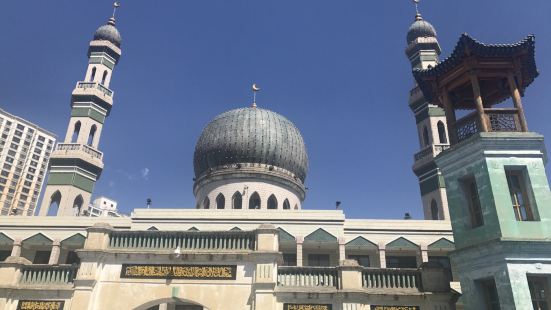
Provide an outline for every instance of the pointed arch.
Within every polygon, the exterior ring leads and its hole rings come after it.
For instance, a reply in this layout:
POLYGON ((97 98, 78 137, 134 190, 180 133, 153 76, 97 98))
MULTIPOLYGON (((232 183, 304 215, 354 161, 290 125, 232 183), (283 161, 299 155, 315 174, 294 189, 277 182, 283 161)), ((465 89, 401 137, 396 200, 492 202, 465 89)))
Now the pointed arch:
POLYGON ((220 192, 216 198, 216 205, 217 209, 224 209, 225 207, 225 198, 223 194, 221 193, 220 192))
POLYGON ((348 249, 352 249, 368 251, 369 250, 377 251, 379 249, 377 244, 361 236, 358 236, 358 237, 352 240, 345 244, 345 248, 348 249))
POLYGON ((158 228, 154 227, 156 226, 152 226, 147 229, 149 231, 158 231, 158 228))
POLYGON ((106 85, 105 84, 108 74, 107 70, 106 69, 103 73, 101 83, 102 85, 106 85))
POLYGON ((439 220, 440 218, 439 214, 439 210, 438 205, 435 199, 432 199, 431 204, 431 219, 434 220, 439 220))
POLYGON ((283 203, 283 209, 285 210, 289 210, 291 208, 290 205, 289 200, 287 199, 285 199, 283 203))
POLYGON ((87 145, 92 146, 97 129, 97 127, 95 124, 91 126, 88 138, 87 145))
POLYGON ((439 138, 439 143, 443 144, 447 144, 448 143, 447 138, 446 130, 443 122, 442 121, 438 121, 437 126, 439 138))
POLYGON ((269 196, 267 204, 268 209, 278 209, 278 203, 277 199, 274 194, 273 194, 269 196))
POLYGON ((76 143, 78 139, 79 134, 81 127, 81 123, 82 122, 78 121, 74 124, 73 133, 71 139, 71 143, 76 143))
POLYGON ((451 251, 455 249, 455 243, 445 238, 442 238, 428 245, 428 250, 431 251, 451 251))
POLYGON ((242 196, 240 192, 238 191, 236 191, 232 197, 232 209, 242 209, 242 196))
POLYGON ((321 243, 339 243, 336 241, 338 241, 337 237, 336 237, 325 230, 321 228, 319 228, 305 237, 304 239, 304 243, 312 242, 321 243))
POLYGON ((240 229, 240 228, 236 226, 237 227, 233 227, 233 228, 229 230, 232 231, 242 231, 242 229, 240 229))
POLYGON ((424 126, 423 127, 422 136, 423 140, 423 144, 425 147, 429 145, 430 143, 428 129, 426 125, 424 126))
POLYGON ((399 237, 386 245, 386 250, 411 250, 416 251, 419 249, 419 245, 418 245, 411 241, 403 237, 399 237))
POLYGON ((79 233, 76 234, 71 236, 65 239, 60 242, 61 246, 66 249, 68 248, 75 249, 80 249, 84 247, 84 245, 86 238, 85 236, 79 233))
POLYGON ((261 200, 259 194, 256 192, 255 192, 250 196, 249 203, 249 209, 260 209, 261 207, 261 200))
POLYGON ((45 235, 41 233, 37 233, 37 234, 23 240, 22 242, 22 246, 28 247, 35 246, 47 246, 52 245, 53 241, 45 235))
POLYGON ((58 189, 57 191, 53 193, 50 197, 50 202, 48 207, 47 216, 53 216, 57 215, 57 214, 60 204, 62 197, 61 193, 58 189))
POLYGON ((93 82, 94 81, 97 69, 95 66, 92 69, 91 74, 89 80, 91 82, 93 82))
POLYGON ((195 227, 192 227, 187 230, 189 231, 199 231, 199 229, 195 227))
POLYGON ((210 207, 210 199, 207 197, 205 197, 202 204, 204 210, 205 209, 209 209, 210 207))
POLYGON ((82 196, 80 195, 79 195, 74 199, 73 204, 73 213, 75 216, 79 216, 81 214, 83 203, 84 205, 84 200, 82 196))

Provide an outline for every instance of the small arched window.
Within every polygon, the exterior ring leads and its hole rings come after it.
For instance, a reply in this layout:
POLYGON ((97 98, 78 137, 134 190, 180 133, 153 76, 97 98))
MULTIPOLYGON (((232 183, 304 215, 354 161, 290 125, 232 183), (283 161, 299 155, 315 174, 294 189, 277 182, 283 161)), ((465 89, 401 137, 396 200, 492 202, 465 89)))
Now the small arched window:
POLYGON ((283 209, 288 210, 290 209, 290 204, 288 199, 285 199, 283 203, 283 209))
POLYGON ((87 143, 87 145, 92 146, 95 134, 97 130, 97 126, 95 124, 91 127, 87 143))
POLYGON ((81 213, 82 206, 84 201, 81 195, 78 195, 75 199, 73 203, 73 215, 75 216, 79 216, 81 213))
POLYGON ((47 213, 47 216, 54 216, 57 214, 60 204, 62 196, 59 190, 52 194, 52 195, 50 199, 50 202, 47 213))
POLYGON ((428 146, 430 142, 429 141, 429 137, 428 130, 426 126, 424 126, 423 129, 423 134, 422 132, 424 146, 428 146))
POLYGON ((71 139, 71 143, 76 143, 78 138, 81 126, 81 122, 79 121, 77 121, 74 126, 73 134, 71 139))
POLYGON ((443 144, 447 144, 448 143, 447 140, 446 130, 444 125, 442 121, 439 121, 437 124, 439 139, 439 143, 443 144))
POLYGON ((437 202, 433 199, 431 202, 431 216, 432 220, 439 220, 439 212, 437 202))
POLYGON ((278 207, 278 203, 276 198, 275 195, 272 194, 268 199, 268 209, 277 209, 278 207))
POLYGON ((106 72, 108 71, 104 71, 101 82, 102 85, 104 85, 106 81, 108 73, 106 72))
POLYGON ((92 82, 94 81, 96 72, 96 67, 93 67, 91 73, 89 81, 92 82))
POLYGON ((261 202, 259 194, 256 192, 252 194, 249 200, 249 209, 260 209, 261 205, 261 202))
POLYGON ((225 198, 223 194, 221 193, 217 196, 216 201, 217 210, 218 209, 224 209, 225 207, 225 198))
POLYGON ((210 207, 210 199, 208 197, 204 197, 206 198, 203 201, 203 209, 209 209, 210 207))
POLYGON ((242 209, 242 197, 241 193, 237 191, 238 192, 235 192, 232 198, 232 208, 235 209, 242 209))

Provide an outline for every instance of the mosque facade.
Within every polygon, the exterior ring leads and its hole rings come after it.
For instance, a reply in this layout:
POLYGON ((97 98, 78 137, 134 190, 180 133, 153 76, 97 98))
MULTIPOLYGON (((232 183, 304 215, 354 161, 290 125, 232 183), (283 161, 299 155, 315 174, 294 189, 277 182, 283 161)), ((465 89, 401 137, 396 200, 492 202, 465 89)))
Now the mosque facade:
POLYGON ((414 156, 413 172, 418 176, 425 220, 390 220, 348 219, 342 210, 303 210, 309 156, 299 129, 283 115, 253 105, 221 113, 205 126, 195 147, 193 192, 196 198, 195 209, 135 209, 129 217, 79 217, 103 168, 99 140, 103 125, 113 105, 113 92, 108 86, 121 53, 121 37, 113 18, 95 32, 88 51, 89 61, 84 80, 77 83, 72 95, 71 116, 64 142, 57 145, 50 159, 50 174, 39 216, 0 217, 0 308, 9 310, 57 309, 216 310, 220 309, 305 310, 357 310, 548 309, 551 283, 551 198, 544 166, 547 159, 542 135, 528 131, 521 96, 537 76, 533 36, 512 45, 485 45, 465 35, 461 37, 451 56, 443 60, 434 27, 418 14, 408 32, 406 51, 416 83, 410 94, 409 106, 414 114, 421 148, 414 156), (508 108, 493 107, 511 97, 515 106, 508 108), (460 109, 474 111, 461 119, 455 112, 460 109), (45 216, 52 208, 56 208, 57 216, 45 216))

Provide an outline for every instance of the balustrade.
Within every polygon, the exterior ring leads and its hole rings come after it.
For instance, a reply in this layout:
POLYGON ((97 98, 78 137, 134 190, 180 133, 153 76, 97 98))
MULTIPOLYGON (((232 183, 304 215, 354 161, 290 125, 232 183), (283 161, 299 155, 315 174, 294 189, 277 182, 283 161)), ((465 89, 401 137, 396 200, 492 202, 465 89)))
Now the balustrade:
POLYGON ((439 154, 445 150, 449 149, 450 145, 448 144, 433 144, 423 149, 419 152, 414 155, 414 161, 418 161, 429 156, 429 155, 433 155, 435 157, 439 154))
POLYGON ((112 97, 113 93, 114 92, 101 84, 93 82, 82 82, 82 81, 77 83, 77 88, 82 88, 84 89, 93 88, 97 89, 107 96, 112 97))
POLYGON ((385 269, 365 268, 362 274, 362 287, 370 289, 415 289, 422 290, 421 273, 418 269, 385 269))
POLYGON ((56 150, 63 151, 77 151, 81 150, 95 158, 102 159, 103 153, 87 145, 71 143, 61 143, 56 145, 56 150))
POLYGON ((180 247, 181 251, 188 250, 255 250, 256 244, 255 239, 256 236, 254 232, 244 231, 205 232, 195 231, 187 231, 183 232, 179 231, 170 232, 152 231, 112 231, 110 235, 109 247, 121 249, 146 249, 144 250, 163 249, 168 250, 180 247))
POLYGON ((340 288, 337 268, 333 267, 278 267, 278 275, 277 282, 278 286, 305 287, 303 286, 316 287, 331 287, 340 288))
POLYGON ((72 284, 77 273, 78 267, 77 265, 30 265, 22 267, 22 274, 19 283, 25 285, 55 285, 72 284))

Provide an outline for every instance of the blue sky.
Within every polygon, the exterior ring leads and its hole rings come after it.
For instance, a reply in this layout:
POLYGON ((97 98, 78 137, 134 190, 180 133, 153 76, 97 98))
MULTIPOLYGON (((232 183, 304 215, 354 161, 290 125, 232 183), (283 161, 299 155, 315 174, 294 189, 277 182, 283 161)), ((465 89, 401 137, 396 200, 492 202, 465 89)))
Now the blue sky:
MULTIPOLYGON (((102 133, 100 148, 104 153, 105 168, 94 194, 116 198, 123 213, 144 206, 146 198, 151 197, 155 208, 194 208, 192 157, 195 143, 206 123, 216 115, 232 108, 247 106, 251 103, 250 85, 255 81, 263 88, 257 104, 287 116, 302 132, 309 152, 310 169, 306 182, 309 189, 304 209, 333 209, 336 200, 340 200, 348 218, 400 218, 408 211, 416 218, 422 218, 419 189, 411 168, 414 153, 419 150, 414 118, 407 105, 408 93, 413 84, 410 65, 404 53, 406 32, 414 17, 415 9, 409 0, 369 1, 290 0, 268 1, 236 0, 191 0, 186 1, 123 1, 117 16, 117 25, 123 37, 121 61, 115 70, 111 86, 115 93, 114 106, 102 133)), ((0 27, 3 31, 0 55, 0 106, 57 134, 60 139, 64 136, 70 113, 70 94, 76 82, 84 78, 87 47, 93 33, 111 14, 111 1, 29 0, 0 2, 0 27)), ((551 80, 551 4, 549 0, 449 1, 423 0, 420 7, 423 17, 436 27, 444 57, 450 53, 461 33, 465 32, 486 43, 514 43, 531 33, 536 34, 536 58, 541 75, 527 91, 524 102, 530 129, 551 137, 551 96, 549 89, 551 80)))

